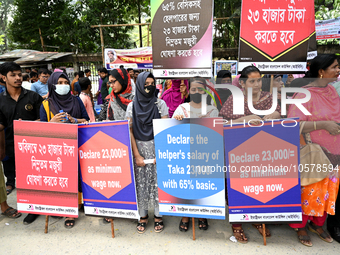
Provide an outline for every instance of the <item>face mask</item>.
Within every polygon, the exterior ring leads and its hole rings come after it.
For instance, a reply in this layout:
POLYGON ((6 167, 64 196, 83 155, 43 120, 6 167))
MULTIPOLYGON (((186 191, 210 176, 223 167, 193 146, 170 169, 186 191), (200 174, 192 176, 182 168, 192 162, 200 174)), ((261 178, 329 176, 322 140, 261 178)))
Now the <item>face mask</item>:
POLYGON ((149 94, 149 95, 153 95, 155 91, 156 87, 154 85, 150 85, 145 87, 145 92, 149 94))
POLYGON ((65 95, 69 93, 70 89, 70 85, 55 85, 56 89, 55 90, 56 93, 60 95, 65 95))
POLYGON ((201 103, 202 99, 202 94, 198 93, 194 93, 196 94, 190 94, 190 99, 195 103, 201 103))

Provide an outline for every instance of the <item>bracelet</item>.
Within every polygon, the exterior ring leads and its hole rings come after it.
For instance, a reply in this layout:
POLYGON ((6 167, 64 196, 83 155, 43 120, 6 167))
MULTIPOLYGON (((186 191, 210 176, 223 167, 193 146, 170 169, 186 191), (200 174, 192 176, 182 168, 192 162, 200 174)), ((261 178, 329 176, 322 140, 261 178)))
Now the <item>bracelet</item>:
POLYGON ((316 130, 316 121, 314 121, 314 130, 316 130))
POLYGON ((74 121, 75 120, 74 124, 78 124, 78 120, 77 119, 73 117, 74 121))

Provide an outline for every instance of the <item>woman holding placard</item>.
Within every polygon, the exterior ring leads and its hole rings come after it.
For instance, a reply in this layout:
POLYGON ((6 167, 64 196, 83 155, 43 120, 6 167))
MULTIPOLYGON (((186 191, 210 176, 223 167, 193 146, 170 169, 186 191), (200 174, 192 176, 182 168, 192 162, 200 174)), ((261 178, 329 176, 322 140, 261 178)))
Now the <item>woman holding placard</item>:
MULTIPOLYGON (((178 120, 182 120, 184 118, 197 118, 214 117, 218 117, 218 111, 216 107, 207 104, 207 112, 204 116, 202 113, 202 95, 207 93, 205 92, 206 88, 206 83, 205 79, 198 77, 194 77, 190 82, 190 90, 189 88, 190 102, 188 103, 184 103, 178 106, 174 113, 172 117, 178 120)), ((180 222, 179 226, 179 230, 185 232, 189 229, 189 217, 183 217, 180 222)), ((204 230, 208 230, 208 221, 204 218, 200 218, 198 222, 199 229, 204 230)))
POLYGON ((157 173, 156 169, 155 148, 153 130, 153 119, 168 118, 168 108, 165 102, 155 96, 155 77, 149 72, 143 72, 137 76, 135 98, 128 106, 126 112, 126 117, 129 121, 130 125, 131 142, 134 159, 134 167, 136 183, 138 207, 139 207, 139 213, 141 217, 137 225, 137 232, 141 234, 145 232, 148 221, 148 211, 149 205, 154 205, 154 228, 155 232, 161 232, 164 228, 163 220, 159 212, 158 196, 157 173))
MULTIPOLYGON (((249 122, 253 124, 260 124, 261 120, 272 119, 280 119, 280 106, 278 105, 276 109, 273 113, 266 116, 261 116, 255 115, 249 110, 247 101, 248 95, 248 88, 252 88, 252 102, 255 109, 260 110, 267 110, 272 107, 273 99, 271 92, 261 91, 262 86, 262 82, 261 73, 259 69, 254 66, 246 66, 242 71, 241 75, 239 79, 242 90, 244 94, 244 115, 233 115, 233 96, 232 94, 224 104, 219 114, 219 115, 228 120, 233 120, 233 122, 249 122)), ((238 242, 247 244, 248 240, 243 231, 242 224, 232 224, 232 228, 234 235, 238 242)), ((263 232, 262 224, 253 224, 253 226, 257 228, 261 236, 263 232)), ((266 236, 269 237, 271 236, 270 232, 266 227, 266 236)))

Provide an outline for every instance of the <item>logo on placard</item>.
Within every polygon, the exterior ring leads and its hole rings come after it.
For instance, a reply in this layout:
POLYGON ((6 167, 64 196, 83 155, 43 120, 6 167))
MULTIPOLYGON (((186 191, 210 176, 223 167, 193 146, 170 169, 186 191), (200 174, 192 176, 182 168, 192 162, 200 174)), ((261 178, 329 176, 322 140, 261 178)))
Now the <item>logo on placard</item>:
POLYGON ((98 208, 94 208, 94 212, 95 214, 99 214, 99 212, 98 208))
POLYGON ((176 206, 171 206, 170 211, 172 212, 176 212, 176 206))
POLYGON ((33 212, 34 208, 34 206, 35 205, 31 204, 29 205, 27 210, 29 211, 32 210, 33 212))
POLYGON ((249 220, 249 216, 245 214, 244 216, 243 214, 243 220, 249 221, 247 220, 249 220))

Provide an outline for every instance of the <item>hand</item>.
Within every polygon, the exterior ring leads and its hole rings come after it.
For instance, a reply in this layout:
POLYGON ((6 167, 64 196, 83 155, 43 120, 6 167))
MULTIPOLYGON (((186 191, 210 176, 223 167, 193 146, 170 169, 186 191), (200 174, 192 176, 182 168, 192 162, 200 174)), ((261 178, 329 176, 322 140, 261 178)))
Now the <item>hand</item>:
POLYGON ((247 116, 243 119, 247 122, 249 122, 249 124, 253 125, 257 125, 261 124, 261 120, 262 120, 259 116, 255 115, 249 115, 247 116))
POLYGON ((182 115, 177 115, 173 117, 174 119, 179 120, 179 121, 183 119, 184 116, 182 115))
POLYGON ((340 126, 334 121, 325 121, 323 124, 323 129, 327 130, 330 134, 334 136, 336 135, 340 135, 340 126))
POLYGON ((263 120, 276 119, 280 119, 281 117, 279 112, 276 111, 271 114, 267 115, 263 117, 263 120))
POLYGON ((154 158, 154 161, 153 163, 155 166, 156 162, 156 158, 154 158))
POLYGON ((70 122, 74 124, 75 123, 77 123, 76 119, 70 115, 71 114, 66 113, 67 116, 70 121, 70 122))
POLYGON ((144 159, 142 156, 139 156, 135 158, 137 166, 141 167, 145 166, 144 159))
POLYGON ((65 120, 67 116, 65 112, 61 112, 63 113, 59 113, 54 116, 50 121, 51 122, 61 123, 61 122, 65 121, 65 120))

